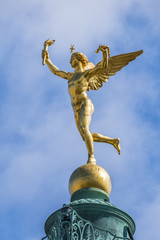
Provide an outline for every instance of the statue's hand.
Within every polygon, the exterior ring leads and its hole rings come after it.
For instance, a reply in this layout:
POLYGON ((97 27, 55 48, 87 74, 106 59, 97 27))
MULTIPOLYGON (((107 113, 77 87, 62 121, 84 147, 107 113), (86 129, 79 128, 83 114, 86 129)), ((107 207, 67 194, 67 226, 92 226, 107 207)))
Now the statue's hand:
POLYGON ((42 50, 42 60, 43 58, 42 64, 45 65, 46 60, 49 60, 48 50, 48 46, 51 46, 55 41, 56 40, 51 40, 49 39, 45 41, 44 44, 44 50, 42 50))
POLYGON ((110 55, 110 53, 109 46, 103 45, 99 45, 99 48, 94 52, 98 53, 99 51, 104 52, 108 52, 109 57, 110 55))
POLYGON ((51 46, 55 41, 56 40, 51 40, 49 39, 45 41, 44 44, 44 45, 51 46))
POLYGON ((105 52, 109 50, 109 46, 103 45, 99 45, 99 49, 101 52, 105 52))
POLYGON ((42 59, 46 58, 44 59, 49 60, 49 53, 46 51, 42 50, 42 59))

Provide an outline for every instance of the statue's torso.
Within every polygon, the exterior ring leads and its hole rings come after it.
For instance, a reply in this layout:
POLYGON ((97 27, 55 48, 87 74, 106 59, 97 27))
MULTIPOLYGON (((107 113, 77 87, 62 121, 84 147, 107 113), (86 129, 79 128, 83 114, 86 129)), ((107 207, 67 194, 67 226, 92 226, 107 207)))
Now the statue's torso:
POLYGON ((76 73, 68 82, 68 88, 69 94, 71 98, 72 104, 82 103, 80 102, 85 98, 87 98, 87 96, 86 92, 88 83, 87 82, 85 76, 84 78, 84 73, 76 73))

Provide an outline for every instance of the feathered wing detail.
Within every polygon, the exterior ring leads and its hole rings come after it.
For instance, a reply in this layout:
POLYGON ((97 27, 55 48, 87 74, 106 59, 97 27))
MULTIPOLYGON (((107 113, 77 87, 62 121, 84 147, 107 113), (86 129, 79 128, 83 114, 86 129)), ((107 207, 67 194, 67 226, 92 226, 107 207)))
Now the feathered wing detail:
MULTIPOLYGON (((124 67, 132 61, 136 59, 139 55, 143 53, 143 50, 140 50, 138 51, 125 54, 118 55, 108 58, 108 67, 104 69, 100 72, 89 79, 88 89, 86 90, 97 90, 101 87, 103 86, 103 82, 107 82, 110 76, 114 75, 124 67)), ((96 65, 96 66, 100 66, 102 64, 101 62, 96 65)))

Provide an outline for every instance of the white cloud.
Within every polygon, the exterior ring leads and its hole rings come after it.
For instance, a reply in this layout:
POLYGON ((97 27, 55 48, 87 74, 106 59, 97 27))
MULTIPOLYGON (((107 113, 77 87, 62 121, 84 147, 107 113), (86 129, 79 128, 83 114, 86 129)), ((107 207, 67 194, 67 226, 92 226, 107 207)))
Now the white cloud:
MULTIPOLYGON (((2 212, 7 212, 7 217, 10 218, 10 211, 18 204, 25 208, 27 203, 29 207, 34 206, 33 212, 41 216, 61 206, 63 202, 70 201, 66 183, 72 171, 87 160, 87 152, 76 128, 70 104, 70 100, 67 94, 67 83, 51 74, 46 66, 42 68, 40 56, 44 41, 49 37, 56 39, 55 45, 49 48, 51 59, 62 69, 70 71, 69 60, 70 56, 69 49, 71 43, 75 44, 76 50, 84 52, 91 61, 98 62, 101 56, 93 53, 100 43, 110 44, 112 55, 144 48, 144 54, 111 79, 103 88, 97 92, 89 93, 95 105, 95 111, 91 125, 91 129, 100 133, 121 138, 122 155, 118 156, 112 146, 101 144, 95 144, 95 152, 97 163, 105 168, 111 175, 113 186, 111 200, 125 210, 135 215, 137 226, 137 238, 149 239, 149 234, 153 234, 154 238, 158 239, 158 226, 151 225, 151 229, 145 229, 150 219, 158 218, 159 193, 153 186, 159 187, 157 174, 159 167, 158 161, 159 127, 155 119, 159 117, 158 103, 159 93, 157 79, 158 73, 159 43, 159 1, 117 1, 38 1, 5 1, 1 10, 0 19, 3 24, 1 32, 0 48, 1 54, 2 92, 4 83, 6 87, 5 96, 2 100, 1 115, 1 196, 2 212), (148 199, 150 191, 155 198, 148 199), (143 235, 141 230, 140 225, 143 229, 143 235)), ((34 239, 29 232, 25 239, 34 239)), ((28 218, 32 216, 32 212, 28 211, 28 218)))

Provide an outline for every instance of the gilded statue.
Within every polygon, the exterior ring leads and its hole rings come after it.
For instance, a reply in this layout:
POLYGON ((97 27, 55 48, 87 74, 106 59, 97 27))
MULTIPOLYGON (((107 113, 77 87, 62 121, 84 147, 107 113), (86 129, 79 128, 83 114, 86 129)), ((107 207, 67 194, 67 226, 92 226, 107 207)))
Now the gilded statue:
MULTIPOLYGON (((97 90, 102 87, 104 82, 107 82, 110 76, 114 75, 130 62, 134 60, 138 56, 144 51, 142 50, 134 52, 110 57, 110 51, 108 46, 104 45, 100 45, 96 52, 102 51, 102 61, 95 66, 92 62, 88 62, 87 57, 83 53, 79 52, 73 52, 71 56, 70 63, 72 68, 74 68, 74 72, 68 72, 59 70, 51 61, 49 57, 48 50, 48 46, 53 44, 54 40, 47 40, 44 44, 44 49, 42 52, 43 65, 46 63, 52 73, 62 78, 68 80, 68 89, 74 114, 76 125, 80 134, 86 145, 88 153, 88 163, 96 164, 96 161, 94 155, 94 149, 93 142, 102 142, 107 143, 113 145, 116 150, 120 155, 120 142, 119 138, 111 138, 98 133, 91 133, 89 127, 91 121, 91 117, 94 111, 94 107, 92 102, 88 96, 86 91, 93 90, 97 90)), ((71 48, 71 53, 74 49, 74 44, 71 48)))

